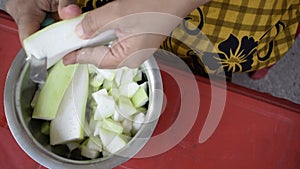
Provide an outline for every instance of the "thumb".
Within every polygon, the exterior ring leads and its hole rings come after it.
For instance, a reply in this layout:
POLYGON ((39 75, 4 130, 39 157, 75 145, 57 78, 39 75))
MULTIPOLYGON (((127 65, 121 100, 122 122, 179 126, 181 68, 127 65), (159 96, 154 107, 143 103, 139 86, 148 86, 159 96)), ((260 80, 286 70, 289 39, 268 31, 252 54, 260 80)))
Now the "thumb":
MULTIPOLYGON (((78 36, 84 39, 92 38, 97 31, 101 26, 102 25, 98 24, 96 17, 97 17, 95 12, 91 11, 92 12, 88 12, 81 22, 81 23, 78 24, 76 28, 76 32, 78 36)), ((100 19, 98 18, 98 20, 102 20, 100 19)))
POLYGON ((116 17, 116 15, 109 11, 111 8, 110 6, 114 3, 112 2, 100 8, 95 9, 87 13, 81 22, 81 23, 78 24, 76 28, 76 32, 78 36, 84 39, 88 39, 93 37, 100 33, 101 32, 103 32, 108 29, 115 26, 112 25, 112 24, 116 17))
POLYGON ((81 10, 79 6, 77 5, 77 1, 75 0, 59 0, 58 8, 58 12, 59 16, 63 19, 68 19, 73 18, 81 14, 81 10))

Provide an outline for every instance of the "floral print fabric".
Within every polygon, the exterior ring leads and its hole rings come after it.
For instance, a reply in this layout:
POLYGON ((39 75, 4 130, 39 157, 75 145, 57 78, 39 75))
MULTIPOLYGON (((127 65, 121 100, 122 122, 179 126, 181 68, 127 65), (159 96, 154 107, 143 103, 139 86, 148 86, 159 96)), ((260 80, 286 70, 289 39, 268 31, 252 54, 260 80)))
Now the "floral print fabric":
MULTIPOLYGON (((235 72, 248 72, 264 68, 272 65, 282 57, 290 48, 294 40, 300 17, 300 0, 278 0, 274 1, 264 0, 212 0, 212 1, 192 11, 161 45, 161 49, 169 51, 182 58, 196 74, 218 74, 223 71, 229 77, 235 72)), ((87 11, 103 5, 111 1, 109 0, 77 0, 82 7, 82 11, 87 11)))

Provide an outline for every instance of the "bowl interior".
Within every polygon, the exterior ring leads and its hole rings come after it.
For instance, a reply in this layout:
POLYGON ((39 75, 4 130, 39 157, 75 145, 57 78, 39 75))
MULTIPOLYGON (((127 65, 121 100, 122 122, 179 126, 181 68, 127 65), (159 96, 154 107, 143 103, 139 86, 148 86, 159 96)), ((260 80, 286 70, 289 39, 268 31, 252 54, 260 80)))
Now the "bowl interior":
POLYGON ((141 67, 145 78, 148 82, 148 90, 149 96, 148 109, 145 121, 148 123, 144 123, 138 132, 124 148, 116 154, 104 158, 90 159, 84 158, 79 155, 80 151, 72 151, 71 153, 66 145, 49 146, 49 136, 41 133, 41 126, 44 120, 32 119, 31 117, 33 110, 31 106, 31 102, 38 85, 30 80, 29 76, 30 66, 30 62, 26 60, 25 54, 22 49, 18 54, 13 63, 8 74, 5 89, 5 110, 9 127, 12 132, 14 137, 23 150, 35 160, 40 163, 50 168, 57 168, 58 166, 61 168, 93 168, 96 166, 99 168, 112 168, 126 161, 136 154, 145 144, 151 136, 156 125, 160 114, 163 100, 162 84, 160 72, 154 58, 148 59, 141 67))

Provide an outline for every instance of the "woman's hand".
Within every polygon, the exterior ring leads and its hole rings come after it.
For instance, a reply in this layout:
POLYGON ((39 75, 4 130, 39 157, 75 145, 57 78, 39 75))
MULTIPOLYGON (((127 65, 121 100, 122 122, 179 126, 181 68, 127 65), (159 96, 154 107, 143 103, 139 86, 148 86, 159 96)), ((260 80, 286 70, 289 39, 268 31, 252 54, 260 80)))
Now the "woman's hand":
POLYGON ((104 46, 100 46, 89 48, 84 48, 73 52, 64 57, 64 63, 67 65, 77 63, 90 63, 102 68, 116 68, 122 66, 137 67, 153 54, 163 41, 182 20, 186 16, 193 10, 202 4, 208 1, 195 0, 191 0, 188 2, 185 0, 180 0, 176 1, 172 0, 116 0, 90 12, 85 17, 82 22, 76 27, 77 35, 84 39, 89 39, 106 30, 111 29, 116 30, 116 35, 118 39, 113 43, 111 47, 104 46))
POLYGON ((67 19, 72 18, 81 14, 81 10, 76 4, 76 0, 29 0, 25 1, 21 0, 8 0, 6 4, 6 8, 8 13, 12 16, 17 24, 19 32, 20 40, 23 41, 27 37, 33 33, 40 29, 40 26, 46 16, 46 13, 50 13, 54 16, 58 16, 59 19, 67 19))

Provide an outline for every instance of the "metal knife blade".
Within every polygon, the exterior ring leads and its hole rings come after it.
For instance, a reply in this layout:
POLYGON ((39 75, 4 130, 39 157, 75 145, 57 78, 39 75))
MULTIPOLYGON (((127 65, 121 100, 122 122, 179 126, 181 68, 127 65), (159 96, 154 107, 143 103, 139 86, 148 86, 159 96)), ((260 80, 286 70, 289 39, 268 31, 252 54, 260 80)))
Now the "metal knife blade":
POLYGON ((33 82, 43 84, 45 81, 47 77, 48 72, 47 71, 47 58, 45 58, 39 59, 34 56, 30 56, 30 78, 33 82))

